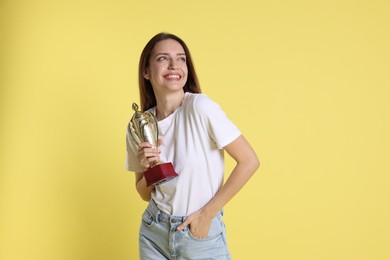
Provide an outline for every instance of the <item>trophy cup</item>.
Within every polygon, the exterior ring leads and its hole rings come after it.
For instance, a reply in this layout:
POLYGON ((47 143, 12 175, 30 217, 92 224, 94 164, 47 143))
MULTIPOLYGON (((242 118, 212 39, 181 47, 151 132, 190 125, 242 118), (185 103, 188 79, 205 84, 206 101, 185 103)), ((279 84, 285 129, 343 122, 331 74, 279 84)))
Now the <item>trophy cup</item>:
MULTIPOLYGON (((152 113, 148 112, 142 112, 138 111, 138 106, 136 103, 132 103, 132 108, 135 112, 130 121, 128 127, 131 134, 136 144, 138 145, 143 142, 147 142, 151 144, 153 148, 158 148, 158 132, 157 119, 152 113)), ((178 176, 170 162, 166 163, 158 162, 157 161, 152 164, 152 166, 144 172, 144 176, 147 184, 147 186, 154 185, 158 185, 173 178, 178 176)))

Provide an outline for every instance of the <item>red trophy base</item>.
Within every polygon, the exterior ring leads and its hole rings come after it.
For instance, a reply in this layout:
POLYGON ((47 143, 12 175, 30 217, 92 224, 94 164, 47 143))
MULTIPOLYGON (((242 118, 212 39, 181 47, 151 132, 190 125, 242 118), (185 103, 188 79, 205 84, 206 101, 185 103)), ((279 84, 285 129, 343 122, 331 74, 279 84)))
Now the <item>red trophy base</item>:
POLYGON ((147 184, 147 186, 160 184, 173 178, 178 176, 178 175, 175 171, 171 163, 161 163, 163 164, 158 164, 150 168, 144 172, 145 179, 147 184))

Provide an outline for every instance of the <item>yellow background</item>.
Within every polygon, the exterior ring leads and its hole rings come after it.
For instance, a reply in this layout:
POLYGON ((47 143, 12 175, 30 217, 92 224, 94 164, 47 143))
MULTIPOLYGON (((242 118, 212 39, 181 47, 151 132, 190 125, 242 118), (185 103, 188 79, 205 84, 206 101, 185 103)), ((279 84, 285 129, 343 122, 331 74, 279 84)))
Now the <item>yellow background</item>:
MULTIPOLYGON (((121 260, 138 258, 137 239, 141 213, 146 205, 135 192, 133 174, 125 171, 125 129, 131 114, 131 102, 138 101, 137 68, 140 52, 148 40, 161 30, 175 33, 184 39, 192 52, 203 91, 219 103, 251 143, 261 158, 262 166, 243 190, 225 207, 229 246, 234 259, 299 260, 381 260, 390 259, 390 47, 390 5, 388 0, 357 1, 256 1, 147 1, 113 0, 109 1, 75 0, 60 1, 38 0, 1 0, 0 98, 0 260, 121 260)), ((233 168, 233 160, 227 159, 227 172, 233 168)))

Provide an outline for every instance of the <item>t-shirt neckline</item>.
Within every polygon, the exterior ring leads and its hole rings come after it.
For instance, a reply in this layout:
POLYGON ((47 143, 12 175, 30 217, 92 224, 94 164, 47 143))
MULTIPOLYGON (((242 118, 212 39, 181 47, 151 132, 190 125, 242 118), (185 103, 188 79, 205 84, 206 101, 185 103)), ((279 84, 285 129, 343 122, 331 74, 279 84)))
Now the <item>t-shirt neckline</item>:
MULTIPOLYGON (((186 92, 185 91, 183 100, 181 104, 175 111, 165 118, 161 120, 158 121, 158 126, 164 128, 166 126, 170 125, 175 115, 180 111, 184 104, 188 95, 188 92, 186 92)), ((153 107, 152 112, 154 115, 155 116, 157 117, 156 112, 156 107, 157 106, 153 107)))

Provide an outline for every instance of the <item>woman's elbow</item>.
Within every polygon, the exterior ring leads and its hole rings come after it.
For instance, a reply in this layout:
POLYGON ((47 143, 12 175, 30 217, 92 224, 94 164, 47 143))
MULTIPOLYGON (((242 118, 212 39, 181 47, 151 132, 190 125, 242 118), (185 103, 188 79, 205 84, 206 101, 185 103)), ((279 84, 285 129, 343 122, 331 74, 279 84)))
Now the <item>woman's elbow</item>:
POLYGON ((149 194, 142 192, 138 190, 137 190, 142 200, 143 200, 147 202, 149 202, 151 198, 151 194, 149 194))
POLYGON ((260 161, 256 154, 252 154, 254 155, 248 160, 248 164, 249 164, 252 171, 254 173, 259 169, 260 165, 260 161))
POLYGON ((260 165, 260 161, 258 157, 257 156, 254 162, 255 171, 259 169, 260 165))
POLYGON ((151 192, 148 192, 150 191, 143 189, 144 188, 140 187, 140 183, 137 183, 136 188, 136 189, 142 200, 149 202, 151 198, 151 192))
POLYGON ((147 202, 149 202, 151 198, 150 194, 149 196, 144 196, 146 195, 142 196, 141 194, 142 201, 143 200, 147 202))
POLYGON ((150 201, 151 197, 152 199, 152 194, 148 192, 145 192, 145 190, 140 189, 139 190, 137 186, 137 191, 142 200, 147 201, 147 202, 150 201))
POLYGON ((254 174, 257 170, 258 170, 260 166, 260 162, 259 158, 255 155, 254 154, 253 158, 251 158, 250 162, 251 168, 254 174))

